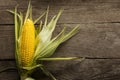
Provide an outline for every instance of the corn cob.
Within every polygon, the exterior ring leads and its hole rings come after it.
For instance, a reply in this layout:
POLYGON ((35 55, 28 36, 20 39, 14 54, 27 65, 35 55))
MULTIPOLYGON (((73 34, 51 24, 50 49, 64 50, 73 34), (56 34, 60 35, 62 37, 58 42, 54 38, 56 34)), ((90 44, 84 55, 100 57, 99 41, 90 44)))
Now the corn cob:
POLYGON ((26 67, 24 66, 30 66, 33 60, 34 51, 35 47, 35 29, 33 21, 29 19, 28 18, 24 24, 22 31, 21 38, 21 50, 20 48, 21 56, 21 62, 22 66, 26 67))

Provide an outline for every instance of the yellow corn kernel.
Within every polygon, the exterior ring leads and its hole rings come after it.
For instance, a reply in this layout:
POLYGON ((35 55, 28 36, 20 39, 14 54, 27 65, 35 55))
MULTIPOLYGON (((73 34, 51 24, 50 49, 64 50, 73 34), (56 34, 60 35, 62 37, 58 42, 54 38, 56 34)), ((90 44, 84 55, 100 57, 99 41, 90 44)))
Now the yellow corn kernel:
POLYGON ((21 38, 21 46, 20 50, 21 54, 21 62, 22 66, 26 67, 24 66, 30 66, 32 61, 33 61, 34 52, 35 46, 35 29, 33 21, 29 19, 28 18, 23 26, 22 32, 21 35, 22 35, 21 38))

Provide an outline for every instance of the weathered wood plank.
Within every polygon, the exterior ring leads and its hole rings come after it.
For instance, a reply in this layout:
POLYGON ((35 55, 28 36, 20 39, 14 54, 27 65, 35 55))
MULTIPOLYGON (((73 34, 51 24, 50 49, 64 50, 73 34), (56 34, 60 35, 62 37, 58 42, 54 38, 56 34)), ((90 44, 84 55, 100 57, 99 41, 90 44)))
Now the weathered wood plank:
MULTIPOLYGON (((120 77, 120 59, 87 59, 81 62, 79 61, 65 61, 49 62, 45 63, 47 69, 51 72, 52 72, 53 75, 59 80, 118 80, 120 79, 119 75, 120 77)), ((18 80, 19 77, 18 76, 17 70, 10 70, 0 73, 0 80, 18 80)), ((15 65, 14 61, 0 61, 0 69, 12 67, 15 67, 15 65)), ((44 76, 42 72, 40 72, 36 74, 35 73, 34 77, 37 75, 39 75, 36 80, 42 79, 43 80, 52 80, 47 78, 49 77, 44 76)))
MULTIPOLYGON (((53 1, 45 0, 34 0, 30 1, 34 4, 38 3, 36 4, 39 4, 35 6, 41 6, 42 4, 42 6, 50 4, 59 5, 65 5, 65 6, 69 4, 71 5, 75 5, 76 7, 76 4, 79 5, 82 3, 88 3, 86 4, 91 3, 119 3, 120 1, 118 0, 74 0, 76 1, 71 0, 67 1, 69 0, 58 0, 60 1, 52 0, 53 1)), ((26 7, 26 6, 28 3, 28 1, 23 0, 25 1, 17 0, 0 0, 1 2, 0 6, 3 7, 9 7, 7 8, 12 7, 13 7, 17 5, 18 4, 22 6, 20 7, 26 7)))
MULTIPOLYGON (((103 24, 80 24, 80 28, 81 28, 79 33, 74 37, 67 42, 60 46, 56 52, 55 56, 76 56, 80 57, 80 56, 84 57, 97 58, 120 58, 120 53, 119 55, 120 49, 120 24, 118 23, 105 23, 103 24)), ((13 59, 14 57, 14 29, 13 25, 1 25, 0 28, 0 45, 0 50, 1 54, 0 55, 0 59, 13 59)), ((59 33, 62 29, 64 25, 68 26, 68 30, 66 31, 70 31, 73 27, 74 26, 78 25, 76 24, 59 24, 56 28, 54 35, 59 33)))
MULTIPOLYGON (((82 0, 68 0, 70 1, 66 0, 60 0, 60 3, 59 1, 51 0, 53 1, 43 0, 33 0, 32 2, 34 10, 33 8, 33 10, 34 18, 38 17, 41 13, 45 11, 48 5, 50 6, 50 17, 56 14, 60 8, 64 8, 65 10, 63 14, 60 19, 59 23, 94 23, 111 22, 120 22, 120 4, 119 0, 114 0, 116 1, 110 0, 84 0, 86 1, 82 0)), ((28 1, 23 1, 17 0, 19 1, 14 0, 10 0, 6 2, 2 0, 0 6, 0 24, 13 24, 13 16, 4 10, 10 9, 14 9, 15 5, 20 4, 19 7, 20 10, 25 13, 27 6, 28 1)))
MULTIPOLYGON (((104 23, 106 24, 80 24, 81 29, 80 30, 80 31, 75 37, 59 47, 57 52, 55 56, 61 56, 59 55, 66 56, 82 56, 86 57, 101 58, 119 58, 120 54, 119 55, 120 50, 119 52, 120 40, 120 32, 119 25, 120 27, 119 22, 117 25, 116 23, 108 24, 104 23)), ((71 24, 70 26, 72 26, 71 24)), ((68 25, 69 27, 69 24, 68 25)))
POLYGON ((14 51, 15 46, 14 48, 15 43, 14 42, 14 27, 12 26, 7 26, 1 25, 0 30, 0 51, 1 55, 0 53, 0 59, 10 59, 14 57, 15 49, 14 51))
POLYGON ((120 79, 119 75, 120 77, 120 70, 119 66, 120 68, 119 62, 120 64, 119 60, 111 59, 87 59, 82 62, 77 61, 75 62, 76 61, 70 62, 72 61, 68 62, 64 62, 50 63, 48 63, 53 65, 48 66, 49 70, 59 79, 57 80, 118 80, 120 79), (54 68, 55 66, 55 69, 53 69, 54 68), (57 68, 58 67, 60 68, 57 68), (51 69, 52 67, 52 70, 51 69))
POLYGON ((15 65, 15 61, 0 61, 0 76, 0 80, 18 80, 19 76, 18 75, 17 69, 15 65), (2 72, 1 71, 4 70, 7 69, 6 71, 2 72))
MULTIPOLYGON (((58 34, 63 27, 65 25, 69 27, 68 31, 75 26, 75 25, 80 24, 81 29, 79 33, 77 35, 67 42, 63 44, 57 49, 56 54, 52 57, 62 56, 60 57, 73 56, 82 57, 86 57, 89 59, 84 60, 83 62, 77 61, 71 61, 65 62, 67 61, 57 62, 45 62, 46 68, 56 76, 58 80, 120 80, 120 59, 112 59, 115 58, 120 58, 120 53, 119 55, 120 49, 120 0, 32 0, 34 18, 38 17, 42 12, 46 11, 47 6, 49 5, 50 7, 50 14, 49 19, 59 11, 59 9, 64 8, 64 12, 60 19, 58 23, 57 28, 54 34, 58 34), (99 59, 101 58, 106 58, 104 59, 99 59)), ((7 12, 6 11, 6 10, 11 9, 13 10, 16 5, 19 4, 19 10, 25 13, 28 5, 28 1, 26 0, 0 0, 0 52, 1 52, 0 56, 0 60, 2 59, 2 61, 0 61, 0 71, 1 70, 5 68, 12 68, 12 70, 8 70, 4 72, 0 73, 0 80, 18 80, 19 76, 17 70, 16 71, 15 61, 7 61, 10 59, 14 59, 14 52, 15 54, 14 47, 14 37, 13 16, 7 12)), ((44 75, 40 72, 32 76, 38 75, 37 80, 41 79, 44 80, 50 80, 49 78, 44 75)))

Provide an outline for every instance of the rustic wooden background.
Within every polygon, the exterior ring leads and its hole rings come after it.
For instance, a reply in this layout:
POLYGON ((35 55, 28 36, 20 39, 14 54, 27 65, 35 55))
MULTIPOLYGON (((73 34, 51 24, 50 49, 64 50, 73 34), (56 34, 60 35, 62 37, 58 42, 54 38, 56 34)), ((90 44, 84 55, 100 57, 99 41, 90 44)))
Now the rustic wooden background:
MULTIPOLYGON (((60 46, 57 50, 55 55, 53 56, 71 56, 86 57, 86 58, 83 62, 77 61, 71 61, 65 62, 67 61, 57 62, 46 62, 47 67, 58 79, 59 80, 120 80, 120 0, 32 0, 34 18, 36 18, 45 11, 47 7, 49 4, 50 8, 49 19, 54 15, 62 8, 64 8, 64 12, 61 17, 57 25, 57 28, 55 34, 56 34, 61 31, 64 25, 68 26, 68 30, 72 29, 75 25, 80 24, 80 32, 70 40, 60 46)), ((16 5, 19 4, 19 10, 25 13, 28 4, 28 0, 0 0, 0 70, 4 69, 5 68, 13 68, 4 72, 0 73, 0 80, 18 80, 19 77, 16 69, 14 57, 15 52, 14 49, 14 29, 13 16, 7 12, 6 11, 6 10, 11 9, 13 10, 16 5)), ((40 74, 41 80, 51 80, 48 78, 45 79, 45 77, 41 72, 40 74)))

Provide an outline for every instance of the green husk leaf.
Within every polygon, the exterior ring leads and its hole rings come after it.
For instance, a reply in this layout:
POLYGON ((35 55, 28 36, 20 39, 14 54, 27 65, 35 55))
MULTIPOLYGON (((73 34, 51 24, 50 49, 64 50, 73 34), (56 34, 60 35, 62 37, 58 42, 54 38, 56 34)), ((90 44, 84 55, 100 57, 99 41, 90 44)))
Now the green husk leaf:
POLYGON ((18 22, 18 20, 16 12, 17 14, 17 6, 15 9, 14 22, 15 20, 14 24, 15 22, 15 43, 16 51, 15 49, 16 52, 15 57, 17 61, 16 60, 17 65, 21 64, 19 62, 19 58, 18 55, 19 57, 18 51, 19 53, 18 46, 18 30, 19 32, 18 24, 17 20, 18 22))
MULTIPOLYGON (((43 28, 37 37, 37 39, 42 39, 40 41, 42 42, 38 43, 38 48, 37 46, 36 51, 37 53, 36 53, 34 54, 38 54, 38 52, 40 52, 41 51, 41 47, 44 47, 49 44, 50 40, 51 40, 52 34, 55 28, 57 21, 60 16, 62 12, 62 10, 58 13, 57 17, 55 16, 54 16, 46 27, 44 24, 43 28)), ((46 19, 48 16, 48 12, 47 10, 46 19)), ((47 20, 48 19, 44 20, 47 21, 47 20)), ((45 24, 46 24, 46 23, 45 22, 45 24)))
POLYGON ((28 6, 28 7, 25 18, 24 23, 25 23, 28 18, 30 14, 31 2, 30 0, 28 6))
POLYGON ((23 15, 20 11, 20 18, 19 16, 20 23, 20 27, 19 34, 19 38, 21 36, 23 24, 23 15))
MULTIPOLYGON (((40 37, 43 43, 46 43, 50 41, 51 33, 51 31, 48 27, 48 26, 44 27, 43 28, 38 36, 40 37)), ((51 21, 48 25, 51 25, 52 24, 55 17, 53 17, 51 21)))
POLYGON ((34 23, 35 25, 45 14, 45 12, 35 20, 34 23))
POLYGON ((64 34, 64 31, 62 34, 59 38, 45 46, 40 52, 38 57, 41 58, 46 57, 50 57, 52 54, 53 56, 53 54, 58 46, 62 43, 70 38, 78 32, 79 28, 77 27, 74 28, 74 29, 67 34, 64 34))
MULTIPOLYGON (((18 31, 19 31, 18 22, 17 22, 18 21, 18 18, 17 18, 17 8, 15 8, 15 16, 14 17, 15 20, 14 20, 15 22, 14 22, 15 23, 15 41, 17 42, 18 39, 18 31)), ((17 47, 17 43, 16 43, 16 47, 17 47)), ((17 48, 16 49, 17 49, 17 48)))
POLYGON ((48 6, 45 19, 44 26, 45 28, 47 24, 47 23, 49 10, 49 6, 48 6))
POLYGON ((29 12, 30 16, 30 19, 33 20, 32 15, 32 4, 30 7, 30 14, 29 12))
MULTIPOLYGON (((10 10, 6 10, 9 12, 15 15, 16 14, 20 19, 20 15, 16 12, 15 14, 15 11, 10 10)), ((16 8, 17 10, 17 7, 16 8)))
POLYGON ((73 29, 73 30, 69 32, 69 33, 65 35, 61 43, 62 43, 69 39, 77 33, 79 32, 79 25, 78 25, 74 28, 73 29))
POLYGON ((85 58, 80 57, 82 58, 74 57, 68 57, 62 58, 58 57, 60 58, 41 58, 38 60, 45 61, 59 61, 63 60, 61 61, 66 60, 64 61, 69 60, 83 60, 85 58))
POLYGON ((35 69, 39 67, 40 67, 44 66, 41 64, 39 64, 34 66, 28 67, 23 67, 21 68, 29 71, 35 69))
POLYGON ((57 80, 47 69, 43 66, 39 68, 46 74, 46 75, 50 77, 54 80, 57 80))
MULTIPOLYGON (((38 49, 36 50, 36 52, 35 52, 35 60, 41 56, 42 54, 40 53, 45 50, 44 49, 45 49, 56 40, 64 33, 66 28, 63 29, 55 38, 52 39, 48 44, 45 45, 42 45, 42 44, 41 45, 38 45, 38 49)), ((38 37, 39 38, 39 37, 38 37)), ((38 40, 39 40, 39 39, 38 40)))
POLYGON ((17 26, 18 30, 18 39, 20 37, 22 29, 23 23, 23 13, 22 15, 21 11, 19 15, 17 12, 9 10, 6 10, 13 14, 18 16, 15 16, 19 18, 15 20, 17 20, 17 22, 18 28, 17 26), (19 23, 18 24, 18 22, 19 22, 19 23))
POLYGON ((40 33, 40 32, 42 29, 42 21, 40 21, 38 33, 40 33))

